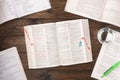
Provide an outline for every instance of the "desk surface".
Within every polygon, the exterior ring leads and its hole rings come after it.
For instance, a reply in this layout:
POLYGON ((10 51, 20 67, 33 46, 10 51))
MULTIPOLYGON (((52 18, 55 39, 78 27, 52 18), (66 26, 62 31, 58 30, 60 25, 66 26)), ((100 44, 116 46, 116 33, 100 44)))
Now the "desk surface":
POLYGON ((90 77, 92 71, 95 63, 98 56, 99 50, 100 52, 101 45, 98 41, 96 37, 98 30, 102 28, 103 27, 107 26, 111 26, 110 28, 114 29, 118 31, 120 31, 120 28, 116 27, 115 26, 104 23, 98 22, 93 20, 89 20, 91 37, 92 46, 93 56, 94 61, 90 63, 77 65, 69 66, 65 67, 61 67, 51 68, 43 69, 29 70, 28 67, 27 57, 26 50, 23 27, 27 25, 43 23, 54 22, 68 20, 81 19, 85 19, 85 17, 82 17, 78 16, 68 13, 64 12, 64 8, 67 0, 51 0, 52 8, 52 9, 45 11, 34 14, 17 19, 7 22, 1 25, 0 26, 0 51, 5 49, 8 48, 15 46, 18 48, 19 54, 20 56, 25 70, 28 80, 94 80, 94 79, 90 77))

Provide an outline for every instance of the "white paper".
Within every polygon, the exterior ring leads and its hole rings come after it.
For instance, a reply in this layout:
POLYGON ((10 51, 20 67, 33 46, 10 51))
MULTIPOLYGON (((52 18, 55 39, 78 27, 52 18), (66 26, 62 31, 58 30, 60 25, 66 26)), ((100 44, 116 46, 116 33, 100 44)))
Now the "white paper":
POLYGON ((101 20, 105 6, 106 2, 106 0, 67 0, 67 4, 65 10, 65 11, 76 14, 82 16, 83 16, 97 20, 101 20))
POLYGON ((114 24, 115 25, 120 27, 120 7, 119 9, 120 5, 120 0, 107 0, 107 3, 105 9, 103 13, 102 21, 114 24))
POLYGON ((109 23, 117 26, 120 26, 120 19, 119 21, 120 17, 120 13, 119 15, 120 11, 120 7, 119 9, 120 4, 120 0, 67 0, 67 5, 66 3, 65 11, 71 13, 85 17, 89 17, 88 18, 103 22, 109 23))
POLYGON ((28 15, 38 12, 49 9, 51 8, 50 3, 50 1, 48 0, 0 0, 0 12, 1 10, 0 15, 0 24, 4 23, 4 22, 17 18, 28 15))
POLYGON ((90 43, 89 34, 88 35, 89 31, 88 20, 72 20, 70 21, 66 21, 54 23, 41 24, 35 25, 26 26, 25 29, 26 30, 28 31, 28 35, 26 32, 25 34, 27 50, 29 66, 29 68, 36 68, 53 67, 63 65, 69 65, 81 63, 86 63, 92 61, 92 55, 91 50, 89 51, 87 51, 85 42, 80 38, 84 37, 87 34, 86 39, 89 44, 89 47, 91 47, 90 43), (80 41, 82 42, 82 46, 79 46, 80 41), (86 34, 84 34, 84 30, 88 31, 86 32, 85 32, 86 34), (32 45, 31 46, 31 41, 34 44, 32 45), (83 27, 83 21, 85 25, 83 27), (82 28, 85 27, 85 29, 82 28), (29 39, 30 38, 32 39, 29 39), (89 54, 91 55, 88 55, 89 54))
POLYGON ((18 55, 18 53, 15 47, 8 49, 4 51, 1 51, 0 54, 0 80, 27 80, 25 74, 23 70, 22 65, 20 61, 20 59, 18 55))
POLYGON ((57 38, 58 40, 59 52, 61 65, 68 65, 82 63, 86 62, 86 53, 84 51, 85 46, 84 45, 84 41, 81 42, 83 43, 82 46, 79 46, 79 44, 83 35, 82 34, 82 29, 83 31, 82 27, 83 27, 82 21, 78 20, 73 20, 75 21, 69 21, 59 22, 55 25, 57 25, 57 34, 58 38, 57 38))
POLYGON ((15 4, 17 8, 19 16, 20 17, 34 13, 39 12, 44 10, 49 9, 51 8, 49 0, 15 0, 15 4))
POLYGON ((120 72, 120 66, 118 67, 105 77, 103 78, 100 77, 110 68, 117 62, 120 61, 120 33, 115 31, 114 30, 114 35, 113 36, 109 35, 108 34, 107 39, 111 37, 112 39, 113 37, 113 41, 108 43, 104 43, 102 46, 100 53, 98 57, 98 59, 96 63, 91 76, 94 78, 101 80, 120 80, 120 74, 119 76, 120 72))
POLYGON ((13 19, 18 17, 18 15, 15 8, 14 0, 0 0, 0 24, 13 19))
MULTIPOLYGON (((56 31, 56 27, 54 23, 50 23, 52 24, 46 24, 40 25, 30 26, 30 27, 32 31, 29 31, 28 28, 29 27, 28 25, 25 29, 28 31, 29 35, 32 34, 31 39, 32 37, 33 46, 29 43, 25 44, 27 45, 28 61, 33 61, 34 64, 30 63, 29 65, 31 66, 28 67, 33 68, 37 68, 48 67, 52 67, 60 65, 59 58, 58 50, 57 41, 56 31), (34 52, 30 52, 30 50, 29 46, 31 46, 32 49, 34 49, 34 52), (31 65, 34 65, 34 67, 32 66, 31 65), (34 56, 31 56, 32 55, 34 56)), ((26 38, 28 38, 28 35, 26 35, 26 38)), ((28 40, 26 39, 27 42, 31 40, 28 40)))

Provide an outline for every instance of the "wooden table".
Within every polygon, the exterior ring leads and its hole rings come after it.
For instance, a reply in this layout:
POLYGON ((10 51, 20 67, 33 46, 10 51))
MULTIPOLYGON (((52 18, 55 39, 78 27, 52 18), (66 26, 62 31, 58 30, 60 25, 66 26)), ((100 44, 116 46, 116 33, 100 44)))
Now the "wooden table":
POLYGON ((93 53, 93 57, 94 61, 90 63, 85 64, 73 65, 74 66, 61 67, 51 68, 43 69, 29 70, 28 66, 26 50, 23 27, 27 25, 43 23, 54 22, 68 20, 80 19, 84 19, 84 17, 77 16, 69 13, 64 12, 64 8, 67 0, 51 0, 52 8, 52 9, 45 11, 34 14, 17 19, 7 22, 1 25, 0 26, 0 50, 2 50, 15 46, 18 48, 19 54, 20 56, 25 70, 28 80, 94 80, 94 79, 90 77, 92 71, 97 58, 101 47, 101 45, 98 41, 96 37, 98 30, 102 28, 103 27, 107 26, 111 26, 111 28, 116 30, 119 31, 120 31, 120 28, 116 27, 115 26, 104 23, 98 22, 93 20, 89 20, 91 36, 92 48, 93 53))

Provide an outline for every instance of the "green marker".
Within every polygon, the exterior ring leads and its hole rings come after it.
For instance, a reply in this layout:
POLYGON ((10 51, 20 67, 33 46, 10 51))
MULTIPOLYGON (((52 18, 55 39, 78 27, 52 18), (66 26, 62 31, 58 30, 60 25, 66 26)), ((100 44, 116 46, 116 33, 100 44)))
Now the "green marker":
POLYGON ((108 75, 120 65, 120 61, 119 61, 116 63, 110 68, 101 76, 102 78, 108 75))

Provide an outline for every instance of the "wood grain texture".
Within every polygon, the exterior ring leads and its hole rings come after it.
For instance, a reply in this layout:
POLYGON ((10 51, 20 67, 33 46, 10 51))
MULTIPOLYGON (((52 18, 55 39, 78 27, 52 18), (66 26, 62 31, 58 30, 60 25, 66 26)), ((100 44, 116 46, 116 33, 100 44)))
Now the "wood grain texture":
POLYGON ((66 20, 83 19, 87 19, 84 17, 75 15, 65 12, 64 13, 64 9, 66 2, 66 0, 51 0, 52 9, 51 9, 37 13, 27 16, 17 19, 12 20, 5 23, 1 25, 0 26, 0 51, 5 49, 8 48, 15 46, 18 48, 19 54, 22 61, 22 63, 24 67, 28 80, 94 80, 94 79, 90 77, 92 71, 97 58, 101 47, 101 45, 98 41, 96 36, 97 36, 97 31, 103 27, 107 26, 118 31, 120 31, 120 28, 114 26, 109 24, 99 22, 89 19, 90 31, 92 45, 93 57, 94 61, 90 63, 84 64, 75 65, 71 66, 60 67, 52 68, 41 69, 31 70, 28 69, 28 65, 27 58, 25 42, 23 28, 24 26, 33 24, 46 23, 62 21, 66 20))

